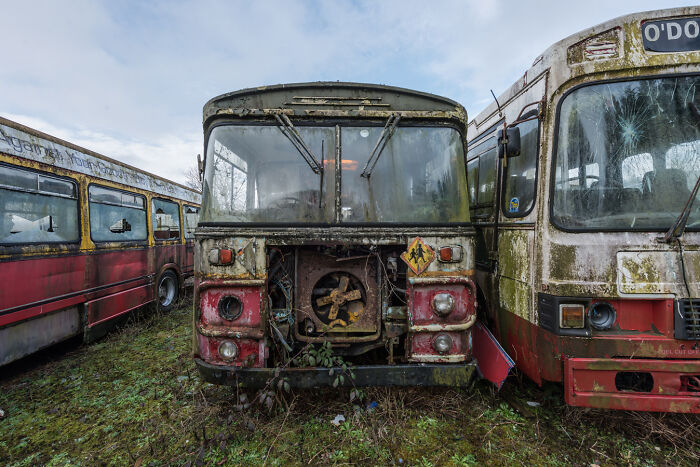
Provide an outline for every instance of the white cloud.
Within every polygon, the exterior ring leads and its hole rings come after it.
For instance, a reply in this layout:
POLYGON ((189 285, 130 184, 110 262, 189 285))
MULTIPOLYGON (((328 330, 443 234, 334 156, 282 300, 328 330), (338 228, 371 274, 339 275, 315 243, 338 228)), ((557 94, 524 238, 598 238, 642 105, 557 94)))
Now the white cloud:
POLYGON ((563 2, 551 1, 507 2, 502 0, 378 1, 206 1, 100 2, 72 0, 65 2, 46 1, 6 2, 0 8, 3 19, 3 65, 0 69, 0 113, 18 115, 52 127, 50 133, 178 181, 201 148, 201 106, 214 95, 242 88, 284 82, 327 80, 345 80, 386 83, 445 95, 462 102, 473 115, 490 102, 489 88, 498 94, 518 78, 546 47, 569 34, 624 13, 673 5, 661 0, 563 2))

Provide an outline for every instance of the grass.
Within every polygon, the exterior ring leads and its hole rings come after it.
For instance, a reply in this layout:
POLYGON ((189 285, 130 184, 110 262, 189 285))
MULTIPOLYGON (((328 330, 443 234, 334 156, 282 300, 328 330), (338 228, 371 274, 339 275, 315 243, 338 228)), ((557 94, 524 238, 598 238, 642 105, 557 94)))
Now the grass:
MULTIPOLYGON (((373 388, 363 390, 363 400, 350 402, 350 390, 330 388, 279 394, 281 402, 270 411, 256 403, 246 409, 235 389, 207 384, 198 379, 191 357, 190 306, 186 305, 163 316, 141 316, 96 344, 65 351, 58 358, 0 378, 0 407, 7 415, 0 420, 0 464, 13 466, 38 465, 224 465, 351 464, 436 466, 443 465, 697 465, 700 459, 700 418, 692 416, 603 411, 565 407, 556 387, 544 391, 513 376, 499 393, 483 381, 468 390, 405 388, 401 389, 373 388), (347 420, 336 427, 329 422, 339 413, 347 420), (542 405, 532 408, 527 401, 537 401, 542 405), (371 410, 366 408, 373 400, 378 404, 371 410)), ((248 400, 255 400, 255 394, 246 394, 248 400)))

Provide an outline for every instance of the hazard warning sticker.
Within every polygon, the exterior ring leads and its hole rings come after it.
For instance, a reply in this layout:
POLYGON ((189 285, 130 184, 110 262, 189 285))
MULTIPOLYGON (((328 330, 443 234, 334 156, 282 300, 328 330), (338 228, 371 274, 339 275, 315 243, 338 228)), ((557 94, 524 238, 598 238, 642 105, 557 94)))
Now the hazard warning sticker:
POLYGON ((416 275, 420 275, 435 258, 435 253, 420 237, 416 237, 409 246, 407 251, 401 254, 402 259, 416 275))

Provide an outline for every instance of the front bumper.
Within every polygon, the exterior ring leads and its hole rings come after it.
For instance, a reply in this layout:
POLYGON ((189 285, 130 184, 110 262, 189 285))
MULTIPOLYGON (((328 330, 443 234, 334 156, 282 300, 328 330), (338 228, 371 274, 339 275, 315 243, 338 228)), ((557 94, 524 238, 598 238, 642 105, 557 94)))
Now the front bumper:
MULTIPOLYGON (((448 386, 467 387, 471 382, 476 366, 474 362, 455 364, 413 364, 356 366, 352 367, 353 378, 346 374, 341 385, 362 387, 369 386, 448 386)), ((308 368, 286 368, 282 369, 272 368, 244 368, 209 364, 196 357, 195 362, 203 378, 210 383, 255 388, 265 387, 275 378, 286 378, 291 387, 302 388, 311 388, 332 385, 338 375, 343 373, 342 368, 336 367, 332 369, 316 367, 308 368)))
POLYGON ((692 413, 700 413, 700 391, 695 387, 689 387, 686 382, 700 376, 700 360, 623 359, 575 358, 567 358, 564 363, 564 371, 565 397, 567 404, 577 406, 642 411, 692 413), (648 390, 638 391, 620 388, 619 375, 626 373, 643 374, 647 379, 651 378, 648 390))

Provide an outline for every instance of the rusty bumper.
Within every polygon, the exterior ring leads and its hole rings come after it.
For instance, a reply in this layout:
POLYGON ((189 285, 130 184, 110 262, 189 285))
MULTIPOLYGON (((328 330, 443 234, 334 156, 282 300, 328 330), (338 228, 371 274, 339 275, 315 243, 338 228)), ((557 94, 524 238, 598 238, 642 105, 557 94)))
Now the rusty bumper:
MULTIPOLYGON (((413 364, 357 366, 351 368, 355 378, 344 376, 344 386, 446 386, 468 387, 471 382, 476 366, 474 362, 455 364, 413 364)), ((273 368, 244 368, 209 364, 196 357, 195 362, 203 378, 210 383, 226 385, 239 385, 243 387, 256 388, 264 387, 275 378, 277 369, 273 368)), ((294 368, 280 369, 277 376, 286 379, 293 388, 311 388, 332 385, 337 375, 343 374, 343 370, 338 367, 331 369, 315 367, 311 368, 294 368)))
POLYGON ((570 358, 564 361, 564 371, 565 397, 567 404, 578 406, 627 410, 690 413, 700 413, 700 361, 683 360, 570 358), (636 387, 630 387, 629 380, 640 382, 636 387))

